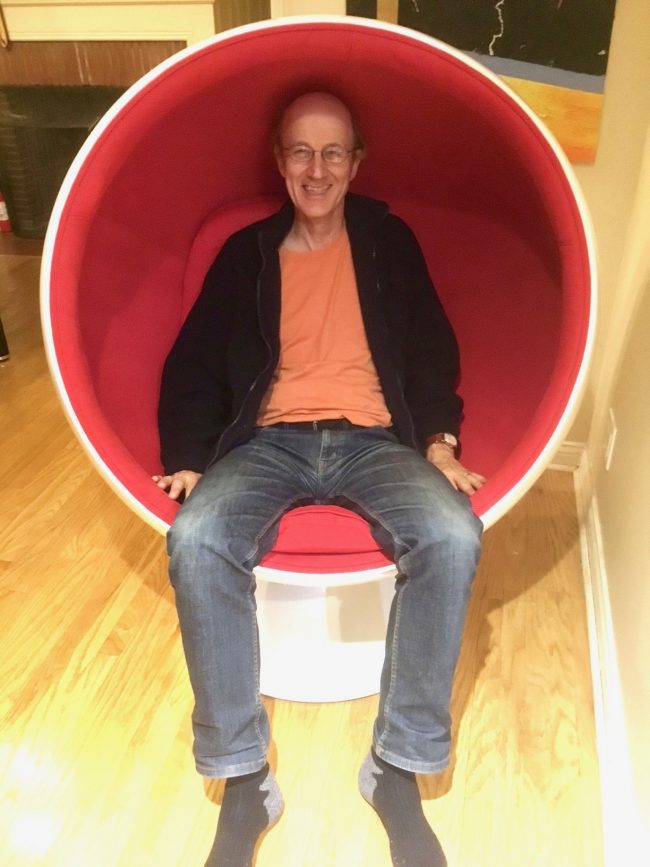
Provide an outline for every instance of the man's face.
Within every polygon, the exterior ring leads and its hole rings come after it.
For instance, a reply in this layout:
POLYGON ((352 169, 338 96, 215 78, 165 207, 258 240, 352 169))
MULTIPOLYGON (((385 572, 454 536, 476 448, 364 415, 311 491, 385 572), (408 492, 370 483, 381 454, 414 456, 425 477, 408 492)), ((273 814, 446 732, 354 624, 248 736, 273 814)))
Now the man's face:
POLYGON ((354 137, 350 117, 342 104, 322 96, 312 95, 298 100, 288 109, 282 126, 281 145, 285 148, 297 145, 307 145, 317 152, 308 163, 299 163, 290 158, 286 149, 277 153, 278 166, 298 215, 308 220, 336 219, 343 216, 344 199, 351 181, 356 175, 360 160, 357 152, 352 152, 342 164, 333 164, 325 162, 320 151, 331 145, 337 145, 349 151, 354 147, 354 137))

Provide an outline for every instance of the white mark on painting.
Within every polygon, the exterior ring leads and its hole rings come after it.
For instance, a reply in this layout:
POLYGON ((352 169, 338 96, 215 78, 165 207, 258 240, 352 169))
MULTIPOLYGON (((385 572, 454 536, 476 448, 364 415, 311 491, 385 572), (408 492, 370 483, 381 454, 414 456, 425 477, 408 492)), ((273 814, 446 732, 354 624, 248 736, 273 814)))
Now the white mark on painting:
POLYGON ((497 0, 495 7, 498 17, 500 30, 493 35, 488 49, 490 56, 494 56, 494 46, 497 40, 501 38, 504 34, 505 27, 502 10, 505 2, 505 0, 497 0))

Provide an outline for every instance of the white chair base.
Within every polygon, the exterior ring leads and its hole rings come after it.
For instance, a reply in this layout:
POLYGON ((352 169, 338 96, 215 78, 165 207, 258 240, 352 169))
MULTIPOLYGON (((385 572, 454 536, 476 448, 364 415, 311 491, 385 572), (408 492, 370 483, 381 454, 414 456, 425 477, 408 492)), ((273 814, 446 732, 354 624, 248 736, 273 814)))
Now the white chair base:
POLYGON ((395 570, 391 568, 363 574, 362 583, 350 583, 356 576, 300 575, 302 582, 310 581, 310 586, 296 584, 297 575, 272 574, 272 570, 258 570, 257 607, 260 638, 261 670, 261 693, 270 697, 307 702, 342 701, 378 693, 384 654, 386 628, 394 590, 395 570), (347 582, 330 587, 330 579, 347 582), (292 583, 280 583, 284 578, 292 583))

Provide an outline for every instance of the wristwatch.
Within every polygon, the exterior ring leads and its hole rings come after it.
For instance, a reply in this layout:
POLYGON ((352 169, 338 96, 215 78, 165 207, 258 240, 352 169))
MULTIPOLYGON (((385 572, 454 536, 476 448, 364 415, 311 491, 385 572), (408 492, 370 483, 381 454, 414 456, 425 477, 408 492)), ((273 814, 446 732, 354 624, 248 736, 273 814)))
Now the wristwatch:
POLYGON ((443 444, 449 446, 455 454, 458 444, 458 440, 453 434, 447 433, 438 433, 427 438, 426 443, 425 443, 427 447, 433 444, 443 444))

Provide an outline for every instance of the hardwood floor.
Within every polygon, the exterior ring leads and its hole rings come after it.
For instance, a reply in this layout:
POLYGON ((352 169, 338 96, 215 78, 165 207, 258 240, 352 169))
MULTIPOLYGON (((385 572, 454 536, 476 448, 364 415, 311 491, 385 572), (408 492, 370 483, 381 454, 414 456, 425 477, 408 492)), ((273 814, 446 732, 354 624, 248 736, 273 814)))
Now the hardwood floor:
MULTIPOLYGON (((13 357, 0 367, 0 409, 2 421, 0 532, 0 622, 3 636, 0 664, 0 863, 6 867, 199 867, 211 845, 223 784, 203 781, 192 767, 190 722, 191 700, 162 538, 133 516, 98 476, 68 428, 47 373, 39 331, 37 297, 39 260, 33 248, 0 254, 0 310, 13 357)), ((455 754, 450 771, 420 781, 426 813, 448 853, 450 867, 598 867, 602 866, 599 787, 585 615, 571 474, 547 472, 533 489, 485 538, 485 552, 475 585, 454 692, 455 754)), ((266 700, 274 731, 271 756, 287 804, 284 816, 261 844, 255 867, 391 867, 387 844, 379 820, 356 791, 356 772, 366 752, 377 702, 376 697, 321 706, 266 700)))

